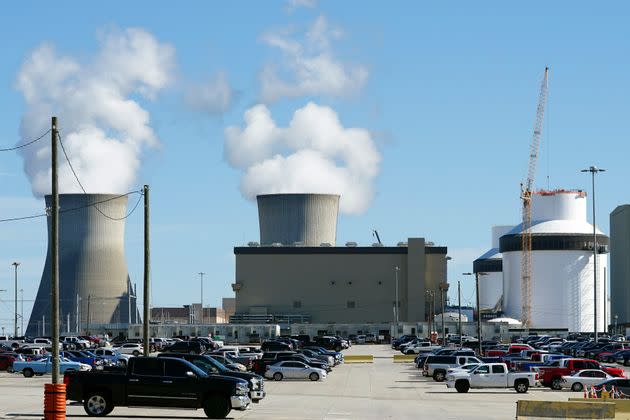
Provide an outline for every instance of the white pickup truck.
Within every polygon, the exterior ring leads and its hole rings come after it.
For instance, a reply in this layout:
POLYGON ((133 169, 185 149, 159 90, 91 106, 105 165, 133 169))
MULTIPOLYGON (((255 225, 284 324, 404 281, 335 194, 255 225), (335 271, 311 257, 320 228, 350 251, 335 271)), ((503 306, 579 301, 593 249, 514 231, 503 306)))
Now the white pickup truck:
POLYGON ((423 341, 424 342, 419 342, 415 344, 412 344, 401 349, 401 352, 408 355, 423 353, 428 353, 442 349, 441 346, 435 345, 431 342, 423 341))
POLYGON ((505 363, 484 363, 467 372, 457 372, 447 373, 447 388, 454 388, 460 393, 466 393, 469 389, 484 388, 513 388, 519 393, 526 393, 529 387, 533 387, 537 385, 537 373, 531 372, 509 372, 505 363))
POLYGON ((19 347, 24 344, 24 340, 12 339, 9 338, 9 336, 1 336, 0 334, 0 346, 4 346, 13 348, 15 349, 19 347))

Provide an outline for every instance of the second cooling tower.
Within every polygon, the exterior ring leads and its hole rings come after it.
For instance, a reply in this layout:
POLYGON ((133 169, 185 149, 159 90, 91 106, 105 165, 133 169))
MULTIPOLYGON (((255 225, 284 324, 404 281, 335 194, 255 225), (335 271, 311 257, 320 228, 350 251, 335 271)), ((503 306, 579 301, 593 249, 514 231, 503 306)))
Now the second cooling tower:
POLYGON ((336 232, 339 204, 339 195, 321 194, 269 194, 257 196, 261 245, 266 246, 281 244, 285 246, 299 245, 306 246, 318 246, 325 244, 336 245, 336 232))

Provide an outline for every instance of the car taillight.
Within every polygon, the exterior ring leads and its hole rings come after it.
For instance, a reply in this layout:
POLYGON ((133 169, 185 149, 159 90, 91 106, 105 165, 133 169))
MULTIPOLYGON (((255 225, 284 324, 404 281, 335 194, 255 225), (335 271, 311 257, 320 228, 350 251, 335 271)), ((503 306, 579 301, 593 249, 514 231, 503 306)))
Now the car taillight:
POLYGON ((64 380, 63 381, 66 386, 68 386, 70 382, 70 378, 69 375, 65 374, 64 376, 64 380))

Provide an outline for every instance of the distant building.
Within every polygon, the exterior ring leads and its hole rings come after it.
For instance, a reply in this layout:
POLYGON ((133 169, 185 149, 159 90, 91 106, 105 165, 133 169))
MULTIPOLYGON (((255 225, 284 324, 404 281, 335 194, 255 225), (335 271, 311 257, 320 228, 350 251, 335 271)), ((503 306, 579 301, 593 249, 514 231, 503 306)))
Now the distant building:
POLYGON ((630 323, 630 205, 619 205, 610 215, 610 296, 611 300, 610 311, 610 317, 607 324, 614 326, 616 321, 619 326, 630 323))
POLYGON ((224 309, 219 308, 205 307, 203 310, 203 319, 201 315, 201 304, 186 305, 179 307, 153 307, 151 310, 151 321, 164 324, 210 324, 225 323, 229 319, 225 317, 224 309))
POLYGON ((224 312, 225 320, 229 320, 230 317, 235 314, 235 310, 236 306, 235 298, 234 297, 224 298, 226 297, 222 298, 222 308, 224 312))

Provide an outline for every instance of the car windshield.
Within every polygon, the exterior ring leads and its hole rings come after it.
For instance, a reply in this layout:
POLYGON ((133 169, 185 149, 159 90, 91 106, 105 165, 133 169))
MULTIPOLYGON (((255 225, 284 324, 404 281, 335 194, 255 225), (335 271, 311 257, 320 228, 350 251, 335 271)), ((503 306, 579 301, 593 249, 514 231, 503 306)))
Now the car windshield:
POLYGON ((220 371, 227 371, 230 369, 228 369, 221 363, 215 359, 211 357, 205 355, 204 359, 199 359, 219 370, 220 371))

